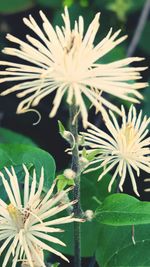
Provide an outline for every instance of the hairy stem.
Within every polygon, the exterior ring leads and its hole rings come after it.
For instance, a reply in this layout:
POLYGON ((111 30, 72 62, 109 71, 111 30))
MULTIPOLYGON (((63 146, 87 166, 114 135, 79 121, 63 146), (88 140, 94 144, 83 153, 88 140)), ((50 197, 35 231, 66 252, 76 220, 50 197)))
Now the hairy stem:
MULTIPOLYGON (((77 117, 78 110, 76 106, 74 105, 72 105, 70 109, 70 131, 73 135, 75 139, 75 142, 74 147, 72 151, 72 163, 71 167, 72 169, 76 174, 75 181, 75 185, 73 195, 74 199, 79 201, 74 205, 74 215, 79 218, 81 216, 80 197, 80 165, 79 160, 78 141, 78 115, 77 117)), ((80 227, 80 223, 76 222, 74 222, 74 267, 81 267, 81 240, 80 227)))

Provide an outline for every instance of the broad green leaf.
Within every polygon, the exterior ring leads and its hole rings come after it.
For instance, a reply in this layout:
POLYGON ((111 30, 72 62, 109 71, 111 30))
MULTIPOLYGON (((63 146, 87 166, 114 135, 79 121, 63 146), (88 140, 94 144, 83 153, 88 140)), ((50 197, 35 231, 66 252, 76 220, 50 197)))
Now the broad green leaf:
POLYGON ((82 175, 81 178, 81 201, 83 210, 91 209, 94 211, 98 206, 98 204, 96 200, 94 199, 99 199, 97 200, 101 202, 109 195, 110 195, 115 192, 116 183, 115 185, 115 182, 112 188, 112 192, 110 194, 108 191, 108 185, 110 181, 111 177, 108 173, 99 183, 97 180, 102 171, 98 170, 96 171, 90 172, 82 175))
POLYGON ((135 244, 133 243, 132 238, 132 230, 131 226, 119 227, 103 225, 100 225, 99 238, 99 244, 96 251, 96 257, 97 261, 101 267, 146 267, 150 266, 150 259, 149 255, 150 249, 150 225, 143 225, 135 226, 134 233, 135 244))
MULTIPOLYGON (((96 222, 83 222, 85 223, 81 223, 81 242, 82 246, 81 247, 81 251, 82 257, 90 257, 94 255, 97 247, 98 246, 99 232, 99 224, 96 222)), ((73 234, 73 223, 69 224, 60 226, 62 227, 60 228, 66 231, 62 233, 61 232, 59 236, 62 241, 66 243, 66 247, 60 247, 59 250, 63 253, 69 255, 74 255, 74 251, 73 234)), ((54 247, 57 248, 57 246, 54 247)))
POLYGON ((107 197, 97 210, 95 215, 97 220, 101 223, 111 225, 117 226, 134 225, 146 224, 150 223, 150 202, 143 202, 133 197, 126 194, 114 194, 112 195, 107 197))
POLYGON ((19 12, 26 10, 30 8, 34 5, 34 1, 32 0, 1 0, 0 3, 0 13, 7 14, 9 14, 19 12))
POLYGON ((33 146, 37 146, 30 138, 26 137, 21 134, 19 134, 10 130, 4 128, 0 128, 0 143, 4 143, 9 144, 7 143, 16 144, 24 144, 33 146))
POLYGON ((0 170, 2 170, 4 166, 8 167, 12 165, 15 166, 23 164, 23 163, 33 167, 34 168, 36 168, 37 177, 40 177, 41 168, 43 165, 44 169, 45 177, 44 190, 47 191, 51 185, 53 180, 55 176, 55 162, 51 155, 47 152, 41 149, 34 147, 26 145, 12 144, 0 144, 0 159, 1 157, 0 164, 0 170))

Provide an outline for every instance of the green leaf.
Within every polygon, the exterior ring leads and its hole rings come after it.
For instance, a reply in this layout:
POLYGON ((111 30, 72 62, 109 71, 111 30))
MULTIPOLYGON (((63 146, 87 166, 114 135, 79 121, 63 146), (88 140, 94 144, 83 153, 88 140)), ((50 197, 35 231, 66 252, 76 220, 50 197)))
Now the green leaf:
POLYGON ((114 194, 112 195, 107 197, 97 210, 95 215, 97 220, 101 223, 111 225, 117 226, 134 225, 146 224, 150 223, 150 202, 143 202, 133 197, 126 194, 114 194))
POLYGON ((111 179, 111 177, 109 174, 105 175, 104 179, 102 179, 99 183, 97 180, 102 171, 98 170, 96 171, 90 172, 82 175, 81 178, 81 201, 83 210, 91 209, 94 211, 98 206, 97 201, 94 199, 98 199, 98 201, 102 202, 105 198, 113 193, 114 193, 116 186, 115 182, 112 188, 112 192, 110 194, 108 191, 108 185, 111 179))
POLYGON ((9 144, 7 143, 16 144, 24 144, 34 146, 38 146, 30 139, 29 138, 17 133, 10 130, 4 128, 0 128, 0 143, 4 143, 9 144))
POLYGON ((55 8, 60 8, 62 5, 62 0, 54 0, 56 1, 52 0, 36 0, 36 2, 42 6, 46 7, 55 8))
POLYGON ((146 267, 150 266, 150 259, 149 255, 150 247, 150 225, 143 225, 135 226, 134 233, 135 244, 133 243, 132 238, 132 230, 131 226, 119 227, 103 225, 100 225, 99 238, 99 244, 96 251, 96 259, 99 265, 99 266, 106 267, 146 267))
POLYGON ((71 132, 70 131, 66 131, 64 126, 61 121, 58 121, 59 132, 62 137, 63 138, 72 146, 74 146, 74 142, 75 142, 74 138, 71 132))
MULTIPOLYGON (((82 257, 88 257, 93 256, 95 252, 98 245, 99 231, 99 226, 97 222, 83 222, 85 223, 81 223, 81 242, 82 246, 81 247, 81 251, 82 257)), ((66 231, 62 233, 60 233, 59 237, 66 245, 66 247, 60 247, 59 250, 63 253, 69 255, 74 255, 73 233, 73 225, 72 223, 70 224, 61 226, 61 230, 62 229, 66 231)), ((57 248, 57 246, 54 247, 57 248)))
POLYGON ((63 137, 65 130, 65 128, 61 121, 58 120, 59 132, 63 137))
MULTIPOLYGON (((33 168, 33 167, 36 168, 37 177, 40 177, 41 169, 42 165, 44 168, 45 179, 44 184, 44 191, 47 192, 50 187, 55 176, 55 162, 52 156, 47 152, 41 149, 35 147, 27 146, 29 145, 9 144, 0 144, 0 159, 1 157, 0 164, 0 170, 2 170, 4 166, 8 167, 12 165, 14 166, 21 165, 24 163, 33 168)), ((0 179, 0 183, 1 185, 1 181, 0 179)))
POLYGON ((73 186, 74 184, 74 180, 72 179, 68 179, 62 174, 60 175, 58 175, 57 178, 58 179, 57 186, 58 191, 62 191, 66 186, 73 186))
POLYGON ((26 10, 30 8, 34 5, 34 1, 32 0, 5 0, 3 1, 4 0, 0 1, 0 13, 7 14, 9 14, 19 12, 26 10))

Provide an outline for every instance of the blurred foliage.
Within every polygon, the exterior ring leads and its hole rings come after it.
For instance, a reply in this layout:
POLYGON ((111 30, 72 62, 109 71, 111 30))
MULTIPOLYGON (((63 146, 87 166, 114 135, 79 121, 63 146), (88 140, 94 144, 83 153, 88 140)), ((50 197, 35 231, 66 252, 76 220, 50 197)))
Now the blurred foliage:
POLYGON ((150 45, 148 41, 148 36, 150 36, 150 21, 148 21, 147 24, 144 29, 140 40, 139 45, 140 47, 143 51, 144 52, 148 54, 150 54, 150 45))
POLYGON ((34 1, 30 0, 12 0, 14 1, 10 0, 1 0, 0 3, 0 13, 7 14, 15 13, 18 12, 26 10, 32 7, 34 1))

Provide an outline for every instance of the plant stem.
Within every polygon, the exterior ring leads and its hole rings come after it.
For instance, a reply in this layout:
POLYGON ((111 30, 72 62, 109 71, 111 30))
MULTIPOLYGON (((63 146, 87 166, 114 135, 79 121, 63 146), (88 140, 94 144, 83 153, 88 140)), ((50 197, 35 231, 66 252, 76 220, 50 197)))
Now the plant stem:
MULTIPOLYGON (((74 215, 79 218, 81 216, 80 197, 80 165, 79 160, 78 141, 78 118, 77 114, 78 110, 76 106, 74 105, 73 104, 70 108, 70 131, 73 135, 75 139, 75 142, 74 147, 72 151, 72 162, 71 166, 72 170, 76 173, 75 181, 75 185, 73 193, 73 198, 78 201, 74 206, 74 215)), ((81 238, 80 227, 80 223, 76 222, 74 222, 74 267, 81 267, 81 238)))

